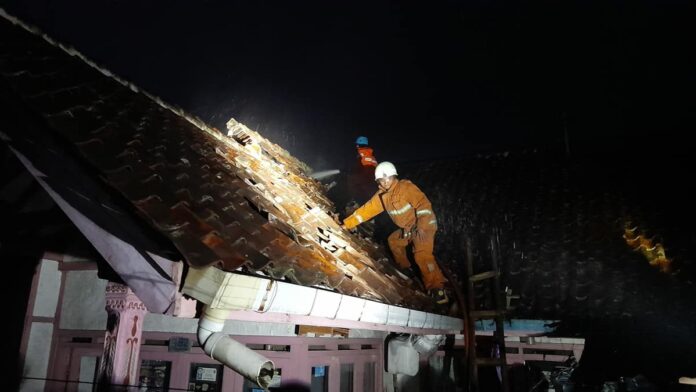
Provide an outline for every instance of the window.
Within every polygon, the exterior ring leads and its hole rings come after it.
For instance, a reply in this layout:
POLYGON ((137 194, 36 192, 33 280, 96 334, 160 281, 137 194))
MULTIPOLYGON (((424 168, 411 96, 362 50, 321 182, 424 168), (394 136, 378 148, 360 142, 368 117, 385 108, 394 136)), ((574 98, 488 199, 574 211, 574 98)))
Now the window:
POLYGON ((100 358, 96 356, 82 356, 80 359, 80 364, 79 377, 78 392, 90 392, 94 390, 95 386, 96 378, 98 367, 98 363, 100 358))
POLYGON ((218 392, 222 390, 222 386, 223 364, 217 364, 191 363, 189 376, 188 387, 188 391, 197 391, 218 392))
POLYGON ((364 365, 363 388, 362 391, 365 392, 374 392, 375 382, 375 362, 365 362, 364 365))
POLYGON ((141 362, 139 383, 140 391, 157 392, 164 392, 169 390, 169 384, 171 372, 171 362, 167 361, 151 360, 144 360, 141 362))
POLYGON ((317 366, 312 368, 311 373, 312 376, 311 381, 311 387, 310 392, 328 392, 328 378, 329 366, 317 366))
POLYGON ((352 363, 346 363, 340 365, 340 392, 353 392, 353 385, 354 367, 352 363))

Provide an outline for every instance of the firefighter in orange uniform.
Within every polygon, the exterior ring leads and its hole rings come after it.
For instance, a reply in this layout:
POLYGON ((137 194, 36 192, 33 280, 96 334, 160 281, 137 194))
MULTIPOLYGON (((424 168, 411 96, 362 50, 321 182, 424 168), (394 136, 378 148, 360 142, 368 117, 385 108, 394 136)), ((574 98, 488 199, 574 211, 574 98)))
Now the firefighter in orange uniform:
POLYGON ((346 204, 348 207, 347 214, 351 213, 361 204, 370 198, 374 192, 374 184, 373 180, 375 167, 377 166, 377 161, 374 155, 373 150, 368 144, 368 137, 361 136, 356 139, 356 147, 358 155, 358 159, 348 174, 347 179, 347 194, 351 200, 346 204))
POLYGON ((393 222, 400 228, 391 234, 388 239, 388 244, 396 262, 403 270, 410 267, 406 249, 412 243, 415 261, 421 272, 426 288, 439 304, 446 304, 449 300, 444 289, 445 279, 433 255, 435 234, 437 229, 437 221, 430 202, 423 192, 409 180, 398 180, 395 166, 389 162, 381 162, 375 169, 375 178, 379 185, 379 191, 368 201, 344 220, 343 227, 349 230, 371 219, 386 210, 393 222))
POLYGON ((360 158, 360 164, 364 167, 368 167, 375 168, 378 164, 376 159, 374 156, 373 150, 368 144, 368 138, 364 136, 361 136, 356 139, 356 146, 359 158, 360 158))
MULTIPOLYGON (((357 159, 346 177, 346 184, 347 188, 344 193, 348 200, 345 204, 344 209, 346 215, 350 215, 363 203, 370 199, 374 193, 374 172, 378 162, 374 155, 374 151, 369 145, 367 136, 359 136, 355 142, 357 155, 357 159)), ((375 221, 373 221, 361 226, 362 233, 370 237, 374 237, 377 226, 375 221)))

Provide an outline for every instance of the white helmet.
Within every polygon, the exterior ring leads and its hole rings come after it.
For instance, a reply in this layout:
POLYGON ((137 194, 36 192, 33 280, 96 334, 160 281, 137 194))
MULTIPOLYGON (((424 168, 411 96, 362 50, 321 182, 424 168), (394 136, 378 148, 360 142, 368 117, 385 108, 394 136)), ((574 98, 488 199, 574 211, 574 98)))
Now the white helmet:
POLYGON ((394 165, 390 162, 385 161, 378 164, 375 169, 375 181, 381 178, 385 178, 391 176, 395 176, 398 174, 396 169, 394 165))

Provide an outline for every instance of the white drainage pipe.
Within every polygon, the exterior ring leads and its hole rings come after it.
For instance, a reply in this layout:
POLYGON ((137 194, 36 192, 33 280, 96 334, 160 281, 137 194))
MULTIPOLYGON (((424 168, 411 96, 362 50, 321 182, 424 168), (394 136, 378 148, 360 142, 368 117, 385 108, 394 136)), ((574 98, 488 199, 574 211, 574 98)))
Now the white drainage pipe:
POLYGON ((204 313, 200 320, 197 334, 199 343, 207 355, 229 367, 246 378, 255 382, 264 389, 268 389, 274 374, 274 366, 273 362, 247 347, 243 344, 230 338, 227 334, 221 332, 224 326, 224 322, 230 311, 225 309, 212 309, 206 306, 204 313))

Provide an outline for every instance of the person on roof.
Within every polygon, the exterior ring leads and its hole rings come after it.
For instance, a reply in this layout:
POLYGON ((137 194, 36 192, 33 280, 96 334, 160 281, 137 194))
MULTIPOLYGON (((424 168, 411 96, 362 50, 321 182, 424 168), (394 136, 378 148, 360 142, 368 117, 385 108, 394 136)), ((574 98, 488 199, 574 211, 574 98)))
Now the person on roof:
POLYGON ((342 227, 349 230, 371 219, 386 210, 392 220, 399 228, 388 237, 388 244, 396 262, 403 269, 408 269, 410 264, 407 254, 407 247, 412 244, 415 261, 422 274, 425 287, 439 304, 446 304, 449 300, 444 289, 445 279, 433 255, 435 234, 437 230, 437 221, 430 202, 424 193, 415 185, 411 181, 397 178, 398 173, 394 165, 389 162, 380 162, 375 169, 375 179, 378 183, 379 189, 370 200, 356 210, 343 221, 342 227))
MULTIPOLYGON (((377 161, 374 155, 374 151, 369 145, 367 136, 359 136, 354 142, 357 152, 356 158, 351 165, 344 170, 344 174, 339 180, 336 186, 334 186, 329 194, 330 198, 334 201, 339 211, 343 212, 345 216, 349 215, 363 203, 367 201, 374 193, 374 170, 377 165, 377 161)), ((374 234, 375 224, 361 226, 360 231, 371 237, 374 234)))
POLYGON ((359 136, 355 141, 357 152, 357 160, 346 176, 347 186, 345 193, 349 200, 345 203, 345 210, 347 216, 351 213, 361 204, 367 201, 374 193, 374 172, 377 162, 373 150, 369 145, 368 138, 364 136, 359 136))
POLYGON ((356 140, 356 147, 360 163, 364 167, 375 168, 378 163, 374 156, 373 149, 369 145, 368 138, 364 136, 359 136, 356 140))

